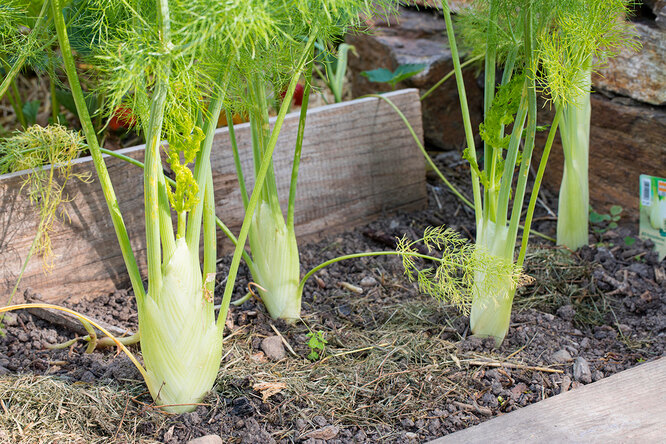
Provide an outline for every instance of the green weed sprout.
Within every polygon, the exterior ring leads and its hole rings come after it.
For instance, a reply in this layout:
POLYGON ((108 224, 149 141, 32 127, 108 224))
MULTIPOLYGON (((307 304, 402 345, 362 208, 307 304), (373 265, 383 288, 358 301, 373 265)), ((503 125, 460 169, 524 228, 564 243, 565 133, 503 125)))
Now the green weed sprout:
POLYGON ((591 94, 591 73, 600 67, 622 47, 626 46, 637 49, 639 45, 630 25, 625 19, 633 0, 566 0, 558 3, 555 9, 555 29, 543 32, 539 37, 541 58, 546 76, 544 80, 546 92, 562 115, 560 130, 565 162, 559 196, 557 231, 557 244, 575 250, 588 243, 588 219, 589 196, 588 166, 590 135, 591 94))
POLYGON ((337 53, 335 54, 328 48, 329 44, 323 41, 318 41, 315 47, 317 51, 316 63, 312 66, 314 70, 320 78, 324 80, 329 89, 333 94, 335 103, 342 102, 343 87, 347 70, 349 53, 350 51, 357 56, 355 47, 345 43, 341 43, 337 48, 337 53), (324 73, 318 66, 319 62, 324 67, 324 73))
POLYGON ((26 118, 23 113, 23 108, 16 82, 16 77, 23 67, 27 65, 40 69, 47 67, 50 61, 55 57, 51 48, 55 40, 53 23, 48 18, 48 13, 50 6, 50 0, 39 1, 23 0, 4 0, 0 6, 0 72, 4 70, 5 74, 0 83, 0 99, 9 92, 8 97, 18 119, 24 129, 28 126, 26 118))

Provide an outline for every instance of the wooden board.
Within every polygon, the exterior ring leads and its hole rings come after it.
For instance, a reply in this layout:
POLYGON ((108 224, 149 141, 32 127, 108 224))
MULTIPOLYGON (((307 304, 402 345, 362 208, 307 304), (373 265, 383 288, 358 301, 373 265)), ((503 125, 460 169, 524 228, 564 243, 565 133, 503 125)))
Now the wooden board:
MULTIPOLYGON (((296 230, 300 241, 309 240, 371 221, 388 213, 421 209, 426 203, 425 168, 424 160, 406 127, 386 103, 373 97, 309 110, 308 114, 299 179, 295 214, 296 230)), ((57 224, 51 236, 54 252, 52 273, 45 273, 39 256, 30 260, 20 288, 30 287, 48 301, 76 300, 109 292, 129 285, 119 248, 100 186, 94 178, 93 183, 70 182, 65 189, 71 200, 65 207, 70 219, 57 224)), ((26 173, 16 173, 0 177, 0 304, 5 304, 32 242, 38 221, 28 200, 20 191, 26 173)), ((140 267, 145 271, 145 254, 142 170, 116 159, 107 158, 106 162, 140 267)), ((212 154, 217 214, 234 232, 238 232, 244 214, 226 127, 217 131, 212 154)), ((299 115, 293 112, 286 117, 275 154, 275 167, 281 202, 286 205, 293 152, 299 115)), ((406 115, 422 141, 421 116, 418 90, 410 89, 387 94, 406 115)), ((251 152, 249 123, 235 126, 246 178, 251 177, 251 152)), ((89 157, 76 160, 75 172, 95 172, 89 157)), ((142 161, 144 146, 123 149, 123 153, 142 161)))
POLYGON ((658 360, 643 364, 572 391, 566 392, 475 426, 429 442, 433 444, 466 443, 542 443, 649 443, 664 442, 666 435, 666 357, 658 360))

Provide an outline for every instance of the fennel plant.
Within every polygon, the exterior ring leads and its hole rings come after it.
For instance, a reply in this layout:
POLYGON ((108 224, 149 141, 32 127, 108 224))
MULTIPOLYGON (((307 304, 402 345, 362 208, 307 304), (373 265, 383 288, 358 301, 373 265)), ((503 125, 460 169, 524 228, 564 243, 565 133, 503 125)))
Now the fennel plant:
MULTIPOLYGON (((359 15, 366 16, 390 9, 392 2, 388 0, 370 3, 358 0, 339 1, 338 8, 343 7, 347 10, 339 17, 347 17, 344 21, 337 20, 329 21, 328 14, 334 11, 326 2, 307 4, 311 14, 320 18, 318 22, 324 24, 314 40, 299 28, 290 29, 287 34, 301 37, 290 41, 283 42, 274 50, 254 59, 257 65, 242 68, 239 73, 246 86, 243 92, 243 110, 249 114, 252 139, 252 149, 255 192, 259 193, 259 204, 252 217, 249 232, 249 240, 252 257, 247 264, 259 291, 260 297, 272 318, 279 318, 291 323, 300 319, 302 291, 298 248, 294 226, 294 216, 298 175, 315 58, 316 41, 322 45, 332 37, 344 33, 348 26, 358 24, 359 15), (268 114, 271 90, 274 100, 282 89, 285 74, 293 73, 292 61, 299 58, 308 60, 305 75, 305 84, 293 157, 286 218, 281 209, 273 163, 268 152, 270 141, 279 137, 280 127, 276 125, 271 129, 268 114), (257 189, 259 173, 265 159, 268 163, 268 172, 263 188, 257 189)), ((227 118, 241 195, 247 212, 249 207, 248 193, 237 147, 231 110, 227 110, 227 118)), ((343 59, 338 61, 337 82, 341 84, 348 47, 342 47, 339 52, 343 59)), ((283 103, 290 103, 286 96, 283 103)), ((299 77, 298 71, 292 81, 299 77)), ((339 14, 344 10, 340 9, 335 14, 339 14)))
POLYGON ((630 0, 569 0, 558 3, 555 12, 555 29, 540 36, 542 63, 546 74, 545 83, 557 110, 561 112, 560 134, 564 153, 564 167, 559 196, 557 227, 557 244, 575 250, 588 243, 589 209, 589 197, 588 164, 590 139, 591 89, 591 74, 624 45, 637 49, 638 44, 632 33, 631 26, 625 19, 634 2, 630 0))
MULTIPOLYGON (((449 44, 451 49, 467 144, 464 155, 470 164, 476 225, 476 248, 501 262, 514 263, 515 248, 523 207, 527 192, 527 181, 537 128, 537 95, 536 79, 540 62, 540 52, 537 36, 550 30, 554 1, 508 0, 476 1, 474 10, 463 22, 461 27, 474 56, 483 55, 485 61, 484 120, 478 131, 484 143, 482 170, 477 160, 474 134, 471 124, 454 30, 452 26, 451 12, 446 1, 442 2, 449 44), (495 73, 498 66, 503 66, 502 80, 496 81, 495 73)), ((470 326, 473 334, 484 337, 493 337, 498 345, 502 342, 508 330, 516 282, 489 270, 475 273, 470 314, 470 326)), ((557 112, 551 125, 525 216, 524 228, 516 266, 521 267, 525 257, 530 228, 540 184, 561 114, 557 112)))

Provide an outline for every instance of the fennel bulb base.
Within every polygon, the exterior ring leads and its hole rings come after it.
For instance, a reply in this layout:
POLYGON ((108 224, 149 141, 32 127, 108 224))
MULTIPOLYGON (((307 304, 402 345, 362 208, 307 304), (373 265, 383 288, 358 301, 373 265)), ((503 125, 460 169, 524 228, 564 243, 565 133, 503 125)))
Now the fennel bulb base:
POLYGON ((508 331, 510 322, 512 303, 512 298, 504 298, 496 300, 492 297, 486 296, 473 301, 470 316, 470 327, 473 335, 480 337, 494 337, 497 348, 501 345, 508 331))
MULTIPOLYGON (((474 278, 474 284, 472 288, 472 303, 470 315, 470 328, 473 334, 480 337, 493 337, 497 347, 501 344, 508 330, 509 326, 513 298, 516 288, 511 276, 498 275, 490 263, 483 271, 476 271, 474 278)), ((477 226, 477 248, 482 252, 489 254, 486 260, 509 264, 512 263, 514 239, 508 240, 508 226, 499 226, 489 220, 484 220, 477 226)))
POLYGON ((298 291, 300 278, 300 267, 298 247, 293 229, 286 226, 281 212, 272 209, 270 203, 263 201, 256 210, 250 227, 249 238, 255 272, 253 278, 258 285, 261 298, 268 312, 273 319, 282 319, 289 323, 293 323, 300 319, 301 305, 301 295, 298 291))
POLYGON ((192 411, 214 384, 220 365, 222 353, 222 336, 216 326, 213 304, 205 299, 198 257, 192 255, 184 239, 177 239, 174 253, 163 269, 162 287, 157 298, 147 294, 139 308, 140 342, 147 375, 146 383, 155 402, 168 412, 177 413, 192 411))

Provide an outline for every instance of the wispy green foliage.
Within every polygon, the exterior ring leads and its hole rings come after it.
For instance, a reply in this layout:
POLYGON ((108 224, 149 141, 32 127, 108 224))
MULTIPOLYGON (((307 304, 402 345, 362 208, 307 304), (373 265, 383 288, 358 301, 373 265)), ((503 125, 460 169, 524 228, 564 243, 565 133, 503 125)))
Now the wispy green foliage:
POLYGON ((491 0, 475 0, 470 7, 464 9, 458 14, 456 22, 465 52, 470 56, 486 55, 488 48, 492 46, 496 53, 497 63, 501 65, 505 62, 511 53, 515 53, 518 61, 525 61, 524 38, 524 26, 521 13, 529 6, 533 9, 533 23, 534 29, 548 29, 552 25, 554 12, 560 0, 492 0, 497 11, 497 17, 495 21, 491 21, 489 15, 491 0), (495 23, 495 33, 488 33, 491 23, 495 23))
POLYGON ((24 0, 3 0, 0 10, 0 62, 6 71, 16 60, 21 60, 21 65, 26 64, 37 70, 46 70, 49 66, 48 61, 56 56, 50 48, 55 41, 53 24, 45 19, 46 13, 45 2, 24 0))
POLYGON ((178 213, 187 212, 192 210, 198 202, 197 196, 199 188, 188 165, 194 163, 201 144, 205 137, 202 130, 194 124, 190 117, 185 114, 179 119, 181 123, 180 131, 173 134, 168 137, 169 145, 167 155, 167 159, 171 168, 175 174, 175 180, 176 184, 174 188, 167 184, 167 191, 172 208, 178 213))
POLYGON ((31 203, 36 207, 39 219, 35 252, 42 253, 46 267, 52 266, 51 245, 49 233, 57 219, 68 217, 60 205, 69 199, 64 190, 67 182, 73 178, 87 180, 88 176, 72 172, 73 161, 85 147, 82 136, 59 125, 50 125, 46 127, 35 125, 0 141, 0 174, 24 170, 31 170, 24 182, 23 186, 30 198, 31 203), (48 168, 42 167, 50 164, 48 168))
POLYGON ((625 18, 630 14, 629 8, 634 2, 630 0, 565 0, 559 2, 554 10, 554 28, 544 30, 538 37, 540 45, 539 56, 547 77, 541 83, 541 88, 554 101, 565 105, 589 90, 589 85, 581 79, 581 71, 595 70, 604 65, 608 59, 624 47, 636 49, 640 46, 632 26, 625 18))
POLYGON ((465 314, 469 314, 473 291, 488 292, 492 288, 478 288, 482 286, 492 286, 499 280, 507 279, 514 284, 515 288, 530 279, 522 273, 522 269, 510 261, 489 253, 463 238, 452 229, 441 227, 427 227, 422 238, 413 242, 404 237, 398 240, 397 250, 401 255, 406 277, 412 282, 417 282, 420 291, 455 306, 465 314), (437 252, 437 267, 423 265, 418 257, 417 247, 421 242, 430 253, 437 252), (497 278, 497 280, 489 279, 481 280, 477 279, 480 272, 497 278))
POLYGON ((479 129, 481 138, 493 148, 505 150, 509 146, 510 135, 501 136, 504 127, 513 123, 514 119, 519 107, 524 87, 524 75, 515 75, 509 82, 499 87, 483 123, 480 124, 479 129))

